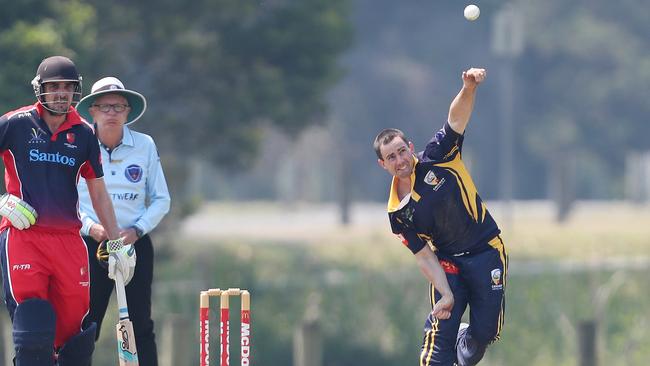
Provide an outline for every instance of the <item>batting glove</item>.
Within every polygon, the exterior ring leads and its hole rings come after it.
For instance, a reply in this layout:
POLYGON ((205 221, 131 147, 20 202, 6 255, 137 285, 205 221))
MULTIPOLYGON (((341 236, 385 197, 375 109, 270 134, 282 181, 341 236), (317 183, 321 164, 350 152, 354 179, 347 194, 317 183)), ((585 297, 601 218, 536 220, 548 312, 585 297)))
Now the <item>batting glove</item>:
POLYGON ((124 284, 127 285, 133 277, 136 261, 136 255, 134 245, 124 245, 124 237, 118 239, 105 241, 100 244, 97 251, 96 256, 98 260, 108 271, 108 277, 114 280, 117 270, 121 273, 124 280, 124 284))
POLYGON ((18 197, 8 193, 6 193, 0 197, 0 215, 6 218, 11 222, 12 226, 20 230, 27 229, 36 222, 38 216, 35 209, 18 197))

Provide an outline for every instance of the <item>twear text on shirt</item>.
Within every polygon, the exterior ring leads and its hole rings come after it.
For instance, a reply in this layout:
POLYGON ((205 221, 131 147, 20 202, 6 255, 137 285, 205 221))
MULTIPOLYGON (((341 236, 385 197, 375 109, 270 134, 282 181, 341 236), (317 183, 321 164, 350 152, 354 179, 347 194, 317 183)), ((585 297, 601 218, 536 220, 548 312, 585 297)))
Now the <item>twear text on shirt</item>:
POLYGON ((129 192, 125 192, 127 193, 109 193, 110 196, 113 201, 133 201, 138 199, 139 195, 139 193, 129 192))

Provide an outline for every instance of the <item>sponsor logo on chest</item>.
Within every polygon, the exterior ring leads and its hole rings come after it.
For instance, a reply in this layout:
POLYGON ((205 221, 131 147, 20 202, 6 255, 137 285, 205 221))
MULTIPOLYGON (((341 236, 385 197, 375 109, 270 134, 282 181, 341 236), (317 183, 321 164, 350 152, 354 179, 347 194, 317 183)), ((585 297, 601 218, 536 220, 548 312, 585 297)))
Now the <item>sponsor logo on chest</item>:
POLYGON ((42 152, 38 149, 29 149, 29 162, 44 162, 55 163, 70 166, 74 166, 76 161, 74 157, 70 157, 57 152, 56 153, 42 152))
POLYGON ((70 132, 66 133, 66 142, 63 144, 67 147, 72 149, 76 149, 77 147, 74 143, 76 138, 74 133, 73 132, 70 132))
POLYGON ((424 179, 424 182, 429 185, 433 186, 433 190, 436 191, 445 183, 445 178, 439 179, 432 170, 429 170, 424 179))
POLYGON ((46 143, 45 139, 42 137, 45 136, 45 132, 39 127, 40 128, 31 128, 31 132, 30 139, 27 144, 37 144, 46 143))
POLYGON ((138 193, 132 192, 126 192, 124 193, 109 193, 110 196, 113 201, 134 201, 138 199, 139 195, 138 193))

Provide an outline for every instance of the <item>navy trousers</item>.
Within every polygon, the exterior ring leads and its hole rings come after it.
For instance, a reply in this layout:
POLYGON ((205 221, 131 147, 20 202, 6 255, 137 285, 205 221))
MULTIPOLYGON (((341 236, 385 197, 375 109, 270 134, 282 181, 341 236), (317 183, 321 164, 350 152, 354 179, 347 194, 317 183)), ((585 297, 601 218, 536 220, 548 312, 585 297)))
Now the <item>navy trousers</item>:
MULTIPOLYGON (((455 300, 454 307, 450 318, 445 320, 435 318, 430 313, 425 322, 423 342, 420 357, 420 366, 444 365, 451 366, 456 364, 460 366, 475 365, 481 360, 488 345, 498 339, 504 321, 505 303, 505 292, 507 273, 507 255, 501 238, 497 237, 489 242, 488 248, 477 253, 467 253, 459 255, 448 255, 436 252, 445 272, 455 300), (469 327, 459 332, 462 317, 467 307, 469 307, 469 327)), ((440 298, 440 294, 431 285, 430 294, 432 304, 440 298)))
MULTIPOLYGON (((126 294, 130 319, 133 324, 140 366, 158 366, 154 329, 154 323, 151 317, 151 302, 153 271, 153 261, 154 257, 152 241, 146 234, 135 243, 135 247, 137 258, 134 276, 126 288, 126 294)), ((97 329, 96 338, 99 338, 102 322, 106 312, 111 294, 114 288, 114 281, 108 278, 107 270, 100 265, 95 257, 98 244, 92 237, 83 237, 88 248, 91 278, 90 299, 90 311, 87 319, 97 323, 97 329)))

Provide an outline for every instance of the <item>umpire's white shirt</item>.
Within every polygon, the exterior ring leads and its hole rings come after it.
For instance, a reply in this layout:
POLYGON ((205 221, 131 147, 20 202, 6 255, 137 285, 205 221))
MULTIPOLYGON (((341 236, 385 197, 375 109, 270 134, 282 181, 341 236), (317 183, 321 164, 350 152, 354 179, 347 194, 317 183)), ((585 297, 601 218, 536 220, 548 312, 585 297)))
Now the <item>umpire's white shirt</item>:
MULTIPOLYGON (((134 131, 124 126, 122 143, 109 153, 107 148, 100 144, 101 150, 105 184, 113 204, 118 224, 121 229, 137 226, 146 234, 156 227, 170 208, 170 197, 158 154, 153 139, 148 135, 134 131)), ((89 231, 92 225, 99 222, 98 218, 93 208, 85 179, 80 179, 78 185, 80 218, 83 225, 81 231, 81 235, 89 235, 89 231)))

